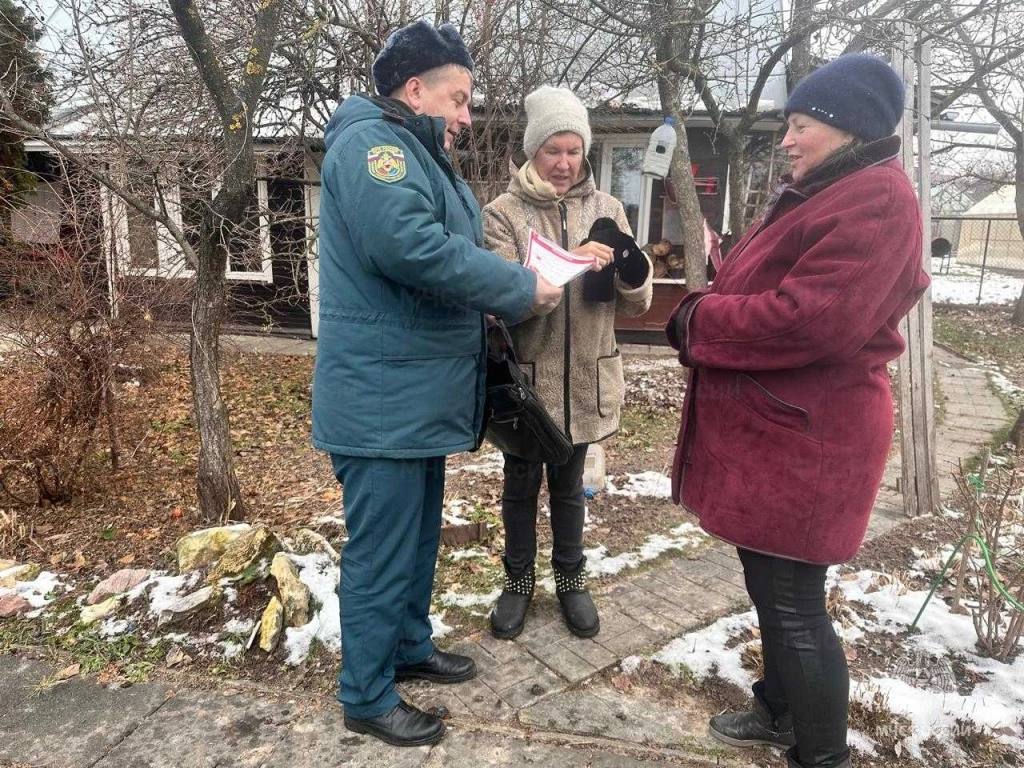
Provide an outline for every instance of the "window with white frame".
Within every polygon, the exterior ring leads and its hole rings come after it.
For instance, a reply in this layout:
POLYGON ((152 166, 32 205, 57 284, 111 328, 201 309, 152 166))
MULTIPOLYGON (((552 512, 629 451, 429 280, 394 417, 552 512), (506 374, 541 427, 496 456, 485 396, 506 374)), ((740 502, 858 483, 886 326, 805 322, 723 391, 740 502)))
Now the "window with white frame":
POLYGON ((618 199, 622 203, 635 238, 641 245, 646 244, 650 212, 651 177, 642 175, 642 167, 646 141, 645 137, 610 137, 601 140, 600 171, 599 187, 618 199))
POLYGON ((151 213, 143 212, 120 197, 104 192, 107 202, 104 206, 104 216, 121 269, 130 274, 170 278, 191 277, 194 273, 187 264, 180 248, 165 226, 157 222, 156 217, 166 215, 175 225, 180 226, 177 184, 165 174, 132 169, 120 176, 125 188, 136 200, 149 204, 151 213))
MULTIPOLYGON (((170 278, 191 277, 195 274, 186 262, 182 248, 163 225, 116 196, 106 208, 112 220, 109 225, 114 237, 115 249, 123 269, 132 274, 170 278)), ((202 216, 216 192, 197 169, 184 164, 170 171, 157 174, 127 174, 125 182, 127 190, 141 200, 152 201, 154 213, 165 213, 193 248, 198 246, 202 216)), ((229 280, 271 283, 273 279, 267 180, 258 179, 241 221, 226 244, 226 276, 229 280)))
POLYGON ((226 245, 227 251, 227 278, 234 280, 273 283, 273 276, 267 179, 258 179, 252 197, 246 207, 241 221, 235 228, 226 245))

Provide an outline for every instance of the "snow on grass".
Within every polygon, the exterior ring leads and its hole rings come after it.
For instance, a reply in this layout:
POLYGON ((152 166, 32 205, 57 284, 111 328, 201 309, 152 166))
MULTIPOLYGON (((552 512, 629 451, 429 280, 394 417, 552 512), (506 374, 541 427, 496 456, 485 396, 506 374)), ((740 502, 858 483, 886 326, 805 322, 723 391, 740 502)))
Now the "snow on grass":
POLYGON ((125 634, 132 629, 132 623, 126 619, 106 618, 99 627, 98 633, 101 638, 108 639, 118 637, 125 634))
POLYGON ((307 658, 314 639, 330 651, 339 652, 341 647, 340 626, 340 605, 337 591, 341 568, 325 553, 315 553, 308 555, 288 555, 299 569, 300 580, 309 588, 314 604, 318 607, 304 626, 286 628, 284 644, 288 652, 286 663, 293 666, 299 664, 307 658))
POLYGON ((449 559, 453 561, 458 561, 470 559, 485 558, 490 558, 490 553, 480 548, 469 548, 465 549, 454 550, 448 554, 449 559))
POLYGON ((499 587, 487 593, 471 593, 467 594, 454 592, 450 590, 441 595, 439 599, 442 605, 449 607, 469 608, 476 606, 489 606, 496 602, 502 591, 499 587))
POLYGON ((609 556, 607 548, 603 545, 584 550, 587 560, 587 574, 592 577, 598 577, 617 574, 623 570, 635 568, 645 561, 653 560, 666 552, 674 550, 686 550, 704 541, 708 536, 698 527, 689 522, 683 523, 669 531, 668 535, 654 534, 649 536, 637 551, 627 552, 614 556, 609 556))
POLYGON ((620 488, 616 487, 611 476, 608 477, 606 491, 611 495, 622 495, 634 498, 641 496, 660 498, 671 498, 671 479, 662 473, 651 471, 646 471, 638 474, 628 474, 626 483, 620 488))
POLYGON ((128 602, 133 601, 149 588, 149 613, 155 617, 160 617, 179 597, 188 593, 191 587, 195 585, 201 575, 197 570, 187 574, 175 576, 156 573, 128 593, 128 602))
POLYGON ((47 571, 43 571, 30 581, 15 581, 13 588, 0 588, 0 596, 15 595, 22 597, 35 610, 26 615, 32 619, 41 613, 43 608, 55 599, 59 590, 67 591, 71 588, 64 584, 57 574, 47 571))
POLYGON ((436 640, 445 636, 455 629, 444 622, 444 612, 440 614, 430 614, 429 617, 432 629, 432 638, 436 640))
POLYGON ((653 661, 658 662, 677 671, 685 670, 699 678, 715 675, 743 689, 749 689, 755 680, 752 674, 741 665, 740 659, 744 644, 726 649, 727 642, 741 633, 757 626, 756 612, 751 610, 746 612, 723 617, 707 627, 674 639, 651 657, 653 661))
POLYGON ((252 631, 256 625, 256 621, 252 619, 246 619, 234 618, 225 623, 224 631, 229 634, 238 635, 243 635, 248 636, 252 631))
MULTIPOLYGON (((870 706, 880 691, 890 712, 906 717, 912 728, 901 747, 920 760, 922 743, 932 736, 951 743, 956 732, 957 719, 968 720, 995 733, 998 739, 1016 749, 1024 749, 1024 735, 1021 731, 1020 713, 1024 708, 1024 653, 1011 665, 978 656, 975 651, 976 637, 971 616, 952 614, 943 600, 933 597, 917 626, 920 633, 905 635, 927 596, 927 591, 909 591, 899 580, 870 570, 830 577, 830 584, 838 584, 849 605, 854 626, 836 629, 847 638, 869 632, 886 632, 903 637, 908 657, 916 653, 929 653, 944 659, 955 653, 968 669, 981 677, 970 695, 914 687, 895 676, 877 674, 851 682, 851 698, 870 706), (873 608, 873 616, 862 616, 851 600, 873 608)), ((678 637, 652 656, 653 660, 701 678, 714 674, 746 690, 754 678, 739 662, 746 643, 725 647, 742 632, 757 625, 754 611, 723 617, 707 628, 678 637)), ((867 752, 874 751, 874 743, 867 735, 851 732, 851 744, 867 752)))
POLYGON ((1008 379, 1005 375, 998 371, 986 370, 991 384, 999 393, 1012 402, 1020 405, 1024 405, 1024 389, 1016 385, 1008 379))
POLYGON ((444 523, 451 525, 462 525, 472 523, 468 518, 463 517, 463 513, 469 510, 470 506, 469 502, 461 499, 457 499, 448 503, 447 508, 441 512, 444 523))
POLYGON ((464 465, 447 469, 445 474, 456 474, 460 472, 466 472, 487 475, 499 475, 503 473, 504 461, 504 455, 499 451, 493 451, 480 456, 478 462, 464 465))
POLYGON ((937 265, 933 266, 932 285, 932 302, 963 305, 984 304, 1010 304, 1016 301, 1021 294, 1024 279, 986 270, 982 284, 980 267, 953 263, 948 274, 939 274, 937 265), (981 287, 981 298, 979 303, 979 283, 981 287))

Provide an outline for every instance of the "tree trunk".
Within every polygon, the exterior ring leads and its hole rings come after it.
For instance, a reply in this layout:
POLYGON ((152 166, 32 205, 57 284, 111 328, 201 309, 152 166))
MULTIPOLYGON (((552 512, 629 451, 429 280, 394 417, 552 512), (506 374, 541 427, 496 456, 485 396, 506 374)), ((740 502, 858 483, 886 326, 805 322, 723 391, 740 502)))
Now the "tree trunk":
MULTIPOLYGON (((789 89, 791 93, 794 86, 814 69, 814 60, 812 56, 812 37, 808 34, 792 46, 787 75, 789 89)), ((793 0, 791 10, 791 17, 794 22, 794 27, 810 18, 814 11, 816 0, 793 0)))
POLYGON ((1022 286, 1021 294, 1015 305, 1014 311, 1011 317, 1011 322, 1016 325, 1024 326, 1024 286, 1022 286))
MULTIPOLYGON (((1024 238, 1024 136, 1017 135, 1016 139, 1015 168, 1015 180, 1016 184, 1015 199, 1015 206, 1018 229, 1024 238)), ((1017 301, 1010 321, 1016 325, 1024 326, 1024 286, 1022 286, 1021 294, 1017 301)))
POLYGON ((203 225, 202 247, 199 253, 196 283, 193 296, 190 344, 190 366, 194 410, 200 442, 197 475, 197 485, 200 516, 208 524, 244 518, 244 505, 235 471, 228 413, 221 394, 219 376, 219 332, 225 304, 225 275, 224 254, 219 245, 217 232, 209 215, 203 225))
POLYGON ((1024 449, 1024 408, 1022 408, 1018 415, 1014 425, 1011 429, 1009 435, 1009 441, 1018 449, 1024 449))
POLYGON ((680 100, 680 85, 678 76, 668 73, 657 77, 663 111, 675 119, 676 145, 670 168, 671 180, 676 193, 678 211, 683 241, 686 283, 689 290, 707 287, 706 255, 704 245, 703 215, 700 208, 692 173, 691 162, 685 125, 686 113, 682 108, 680 100))
POLYGON ((748 154, 749 140, 748 135, 732 136, 726 135, 727 151, 729 194, 729 220, 722 224, 731 232, 734 243, 741 237, 749 224, 746 208, 747 204, 745 193, 750 166, 750 162, 748 154))

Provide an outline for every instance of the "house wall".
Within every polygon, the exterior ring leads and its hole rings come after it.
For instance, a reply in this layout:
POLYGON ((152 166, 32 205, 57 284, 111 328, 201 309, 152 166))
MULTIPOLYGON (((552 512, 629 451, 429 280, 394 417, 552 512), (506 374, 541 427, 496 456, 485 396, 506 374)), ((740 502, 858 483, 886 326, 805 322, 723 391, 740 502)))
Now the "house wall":
MULTIPOLYGON (((316 333, 318 324, 317 227, 319 212, 319 174, 320 154, 309 151, 287 179, 275 177, 264 169, 258 183, 258 211, 263 260, 242 271, 228 270, 230 292, 228 322, 316 333)), ((591 158, 599 188, 622 198, 641 245, 664 238, 681 243, 674 204, 664 182, 641 174, 642 157, 650 135, 650 115, 637 129, 595 134, 591 158)), ((109 257, 120 269, 147 279, 188 280, 193 276, 172 238, 158 226, 149 225, 151 233, 141 239, 126 204, 107 192, 102 207, 108 238, 109 257), (144 259, 133 258, 133 248, 145 247, 144 259)), ((720 231, 723 219, 727 170, 724 157, 714 143, 711 128, 687 128, 701 208, 711 226, 720 231)), ((490 189, 490 198, 480 200, 483 205, 502 191, 507 183, 507 168, 499 175, 493 165, 478 181, 477 190, 490 189)), ((173 183, 168 186, 167 202, 180 225, 189 215, 173 183)), ((521 139, 509 130, 497 151, 507 157, 521 139)), ((21 231, 30 234, 39 230, 52 236, 52 225, 35 223, 32 230, 26 222, 21 231)), ((54 207, 43 192, 38 200, 42 210, 54 207)), ((465 172, 481 166, 479 155, 475 162, 463 163, 465 172)), ((261 149, 263 156, 279 151, 274 145, 261 149)))

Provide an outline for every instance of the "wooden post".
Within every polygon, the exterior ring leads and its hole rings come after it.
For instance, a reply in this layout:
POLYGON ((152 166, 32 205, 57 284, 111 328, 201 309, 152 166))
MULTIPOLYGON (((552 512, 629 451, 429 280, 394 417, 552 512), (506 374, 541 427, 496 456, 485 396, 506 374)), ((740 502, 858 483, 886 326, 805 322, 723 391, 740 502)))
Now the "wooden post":
MULTIPOLYGON (((902 487, 905 513, 911 517, 935 512, 940 502, 935 459, 935 428, 934 417, 931 292, 930 288, 901 323, 901 331, 906 341, 906 350, 899 360, 899 390, 902 472, 902 487)), ((922 262, 926 273, 931 274, 930 245, 931 220, 930 201, 930 122, 931 100, 930 73, 930 42, 914 42, 913 32, 904 36, 905 48, 894 50, 893 62, 907 86, 907 105, 901 127, 904 166, 916 183, 920 200, 923 223, 923 243, 922 262), (915 170, 914 155, 915 123, 913 112, 915 82, 918 108, 916 116, 918 147, 918 162, 915 170)))

